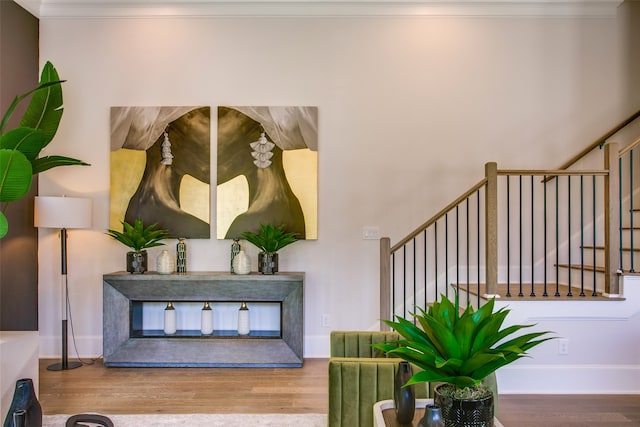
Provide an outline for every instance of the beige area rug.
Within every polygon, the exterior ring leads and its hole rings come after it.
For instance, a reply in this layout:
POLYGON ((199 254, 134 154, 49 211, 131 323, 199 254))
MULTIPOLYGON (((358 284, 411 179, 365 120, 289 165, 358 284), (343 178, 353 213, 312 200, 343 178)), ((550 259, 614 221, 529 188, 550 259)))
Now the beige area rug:
MULTIPOLYGON (((174 415, 106 415, 113 421, 115 427, 153 427, 157 426, 164 427, 184 426, 197 427, 250 427, 257 426, 280 427, 327 427, 327 414, 196 414, 174 415)), ((64 427, 70 415, 44 415, 43 420, 43 427, 64 427)), ((92 426, 96 424, 86 424, 92 426)))

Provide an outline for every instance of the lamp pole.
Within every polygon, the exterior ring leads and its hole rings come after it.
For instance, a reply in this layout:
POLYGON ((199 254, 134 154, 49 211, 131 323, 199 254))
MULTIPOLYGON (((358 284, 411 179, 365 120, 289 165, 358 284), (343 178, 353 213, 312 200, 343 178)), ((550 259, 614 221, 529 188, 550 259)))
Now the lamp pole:
POLYGON ((53 371, 57 371, 74 369, 82 366, 82 362, 76 361, 68 362, 68 316, 69 310, 68 287, 67 264, 67 228, 62 228, 60 233, 61 245, 61 255, 62 297, 62 318, 61 322, 62 350, 62 362, 49 365, 46 369, 53 371))

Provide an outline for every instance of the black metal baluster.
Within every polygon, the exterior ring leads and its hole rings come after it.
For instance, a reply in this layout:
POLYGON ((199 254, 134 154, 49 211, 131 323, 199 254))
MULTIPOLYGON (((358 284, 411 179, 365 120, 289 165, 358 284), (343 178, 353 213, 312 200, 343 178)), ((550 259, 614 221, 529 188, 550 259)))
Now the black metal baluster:
POLYGON ((434 262, 435 288, 434 301, 437 301, 439 297, 438 286, 438 278, 439 280, 438 273, 438 224, 437 220, 434 224, 434 262))
POLYGON ((568 185, 568 196, 567 194, 568 205, 567 209, 568 213, 568 230, 567 232, 568 242, 567 246, 568 254, 568 290, 567 296, 572 297, 572 282, 571 261, 572 263, 571 250, 572 243, 571 238, 571 175, 567 175, 568 185))
POLYGON ((470 247, 469 224, 469 197, 467 197, 466 202, 466 257, 467 267, 466 271, 467 277, 466 276, 467 298, 467 303, 469 306, 471 297, 470 270, 470 247))
POLYGON ((417 303, 416 296, 417 298, 416 285, 416 274, 417 276, 416 262, 417 258, 416 257, 416 239, 415 237, 412 239, 413 243, 413 296, 413 311, 415 314, 416 310, 417 303))
POLYGON ((406 287, 407 285, 406 280, 407 274, 406 270, 407 246, 407 244, 403 245, 403 317, 407 318, 406 295, 406 287))
POLYGON ((634 259, 633 255, 634 251, 634 230, 633 211, 634 207, 633 196, 634 193, 633 188, 633 149, 629 153, 629 195, 630 215, 629 214, 630 223, 630 272, 635 274, 634 263, 634 259))
POLYGON ((424 265, 424 302, 423 307, 426 311, 427 307, 427 303, 428 273, 428 259, 427 232, 426 228, 423 233, 423 249, 424 255, 423 253, 424 265))
MULTIPOLYGON (((596 188, 596 177, 594 174, 592 178, 593 192, 593 208, 592 206, 593 212, 593 245, 595 249, 596 245, 597 237, 596 230, 597 213, 596 209, 597 205, 596 200, 597 195, 596 188)), ((597 287, 596 285, 597 279, 597 272, 594 267, 593 274, 593 289, 592 296, 596 296, 598 295, 596 291, 597 287)), ((596 252, 594 249, 593 253, 593 265, 596 266, 596 252)))
POLYGON ((519 219, 519 243, 518 241, 519 249, 519 291, 518 296, 523 298, 523 272, 522 274, 523 266, 523 228, 522 221, 523 223, 522 214, 522 174, 519 177, 519 207, 518 211, 519 219))
POLYGON ((507 291, 506 296, 511 298, 510 285, 511 281, 510 280, 510 269, 511 271, 510 264, 510 177, 508 174, 506 177, 507 191, 507 195, 506 199, 507 205, 507 218, 506 222, 507 224, 507 267, 507 291))
MULTIPOLYGON (((581 251, 580 255, 581 261, 581 277, 580 296, 585 297, 584 288, 584 233, 584 213, 583 180, 583 175, 580 175, 580 227, 581 251)), ((595 246, 593 250, 595 251, 595 246)), ((595 227, 595 224, 592 225, 595 227)), ((595 268, 595 264, 593 267, 595 268)))
MULTIPOLYGON (((623 177, 622 173, 623 162, 622 158, 619 158, 619 199, 619 240, 620 244, 619 249, 619 268, 622 273, 624 271, 623 266, 623 204, 622 202, 623 198, 623 192, 622 187, 623 177)), ((605 250, 611 250, 611 248, 605 248, 605 250)))
POLYGON ((396 261, 395 256, 395 252, 392 253, 391 265, 392 285, 391 284, 392 292, 392 319, 395 319, 396 311, 395 299, 396 287, 396 278, 395 271, 396 267, 395 265, 396 261))
POLYGON ((544 259, 544 273, 543 296, 546 297, 548 296, 547 287, 547 266, 547 218, 547 184, 546 176, 544 176, 543 183, 543 217, 544 239, 543 243, 544 247, 543 253, 544 259))
POLYGON ((480 306, 480 282, 481 284, 480 275, 480 233, 480 190, 477 190, 476 194, 477 196, 477 302, 479 308, 480 306))
POLYGON ((534 175, 531 175, 531 290, 530 297, 535 297, 536 296, 534 287, 535 283, 535 279, 534 268, 535 264, 534 257, 534 238, 535 232, 534 209, 535 202, 534 195, 534 175))
POLYGON ((560 177, 556 176, 555 180, 556 184, 555 205, 555 232, 556 254, 556 273, 555 296, 558 297, 560 296, 559 289, 559 269, 560 271, 559 262, 559 181, 560 177))
POLYGON ((449 281, 448 256, 449 254, 448 245, 449 236, 448 231, 448 213, 445 213, 445 294, 448 298, 449 294, 449 281))
POLYGON ((456 205, 455 212, 456 213, 455 218, 456 222, 455 227, 455 235, 456 239, 455 243, 455 247, 456 255, 455 253, 456 265, 456 293, 459 297, 460 292, 459 269, 460 264, 459 259, 459 205, 456 205))

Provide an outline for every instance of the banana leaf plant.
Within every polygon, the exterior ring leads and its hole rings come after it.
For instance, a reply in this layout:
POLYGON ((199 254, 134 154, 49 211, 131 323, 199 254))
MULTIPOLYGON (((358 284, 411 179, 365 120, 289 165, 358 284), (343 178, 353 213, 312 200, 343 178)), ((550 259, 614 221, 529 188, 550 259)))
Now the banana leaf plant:
POLYGON ((5 213, 9 203, 20 199, 28 193, 31 186, 32 176, 49 169, 61 166, 80 165, 89 165, 83 161, 67 157, 55 155, 40 157, 40 153, 53 139, 57 131, 63 112, 62 84, 55 67, 48 61, 43 68, 39 84, 36 88, 24 94, 16 96, 0 122, 0 239, 7 234, 9 225, 5 213), (10 130, 5 129, 13 113, 18 105, 31 95, 31 99, 18 127, 10 130))
POLYGON ((527 355, 528 350, 554 337, 542 337, 552 332, 533 332, 510 338, 515 333, 535 325, 513 325, 502 329, 502 324, 510 311, 504 307, 494 312, 494 299, 490 300, 476 311, 470 304, 461 315, 457 294, 454 303, 442 294, 441 301, 436 301, 426 310, 418 307, 418 313, 411 313, 413 321, 396 315, 396 321, 383 321, 403 337, 397 341, 372 346, 414 364, 422 369, 408 381, 407 385, 424 382, 442 382, 451 384, 459 389, 478 387, 483 379, 501 367, 509 364, 527 355))

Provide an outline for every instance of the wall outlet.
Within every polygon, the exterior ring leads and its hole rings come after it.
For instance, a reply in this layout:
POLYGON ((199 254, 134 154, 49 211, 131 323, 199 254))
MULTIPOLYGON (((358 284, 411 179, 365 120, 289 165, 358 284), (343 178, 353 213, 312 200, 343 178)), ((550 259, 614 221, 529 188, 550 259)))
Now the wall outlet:
POLYGON ((322 314, 321 317, 321 326, 324 327, 329 327, 329 315, 327 314, 322 314))
POLYGON ((362 235, 364 240, 375 240, 380 238, 380 231, 378 226, 364 226, 362 230, 362 235))
POLYGON ((558 340, 558 354, 563 355, 568 355, 569 353, 569 339, 563 338, 558 340))

